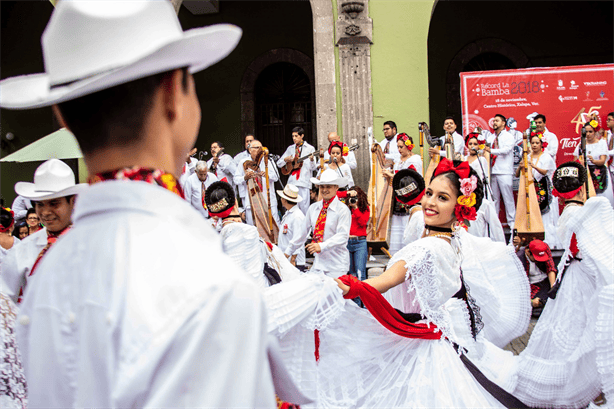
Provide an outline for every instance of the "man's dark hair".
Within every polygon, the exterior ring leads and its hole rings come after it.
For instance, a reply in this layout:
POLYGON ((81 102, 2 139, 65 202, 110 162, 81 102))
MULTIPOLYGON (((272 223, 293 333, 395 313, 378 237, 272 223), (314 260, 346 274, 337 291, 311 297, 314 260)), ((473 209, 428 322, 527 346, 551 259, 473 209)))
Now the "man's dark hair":
POLYGON ((219 148, 224 148, 224 144, 222 142, 218 141, 214 141, 214 142, 211 143, 213 144, 217 144, 219 148))
POLYGON ((614 111, 607 114, 609 115, 606 116, 610 116, 614 118, 614 111))
POLYGON ((501 118, 504 123, 505 126, 507 123, 507 119, 504 115, 500 114, 496 114, 495 117, 497 117, 501 118))
POLYGON ((457 124, 456 119, 452 116, 447 116, 446 118, 445 116, 444 123, 447 120, 452 120, 456 126, 457 124))
POLYGON ((545 115, 541 114, 539 114, 534 117, 535 122, 536 121, 538 120, 536 119, 542 119, 544 123, 546 123, 546 119, 545 115))
POLYGON ((393 121, 385 121, 383 125, 385 126, 386 125, 391 126, 389 127, 394 128, 396 129, 397 127, 395 122, 393 121))
MULTIPOLYGON (((139 79, 69 101, 58 104, 59 110, 67 126, 75 136, 83 153, 89 154, 110 145, 129 145, 139 140, 145 121, 151 109, 155 92, 165 79, 171 76, 175 69, 139 79)), ((183 77, 182 84, 184 92, 188 92, 188 68, 181 68, 183 77)))
POLYGON ((301 127, 294 127, 291 132, 293 133, 295 132, 299 134, 300 136, 304 136, 305 132, 303 128, 301 127))

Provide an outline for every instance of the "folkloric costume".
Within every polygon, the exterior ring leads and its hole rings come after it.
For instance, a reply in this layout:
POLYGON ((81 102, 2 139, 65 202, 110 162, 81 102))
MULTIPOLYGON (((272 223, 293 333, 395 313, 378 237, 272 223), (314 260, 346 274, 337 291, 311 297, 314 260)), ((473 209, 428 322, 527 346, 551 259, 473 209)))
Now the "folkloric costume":
POLYGON ((556 282, 549 294, 551 299, 547 303, 533 331, 528 345, 517 358, 517 384, 513 390, 515 395, 530 406, 549 408, 554 407, 579 408, 585 407, 603 391, 609 403, 614 399, 614 341, 612 337, 614 302, 612 288, 614 281, 614 261, 612 251, 614 244, 614 215, 611 207, 606 199, 600 197, 590 198, 584 205, 572 199, 586 181, 586 169, 576 162, 567 162, 558 167, 554 175, 553 184, 560 197, 566 198, 566 206, 559 220, 559 234, 566 248, 560 264, 556 282))
POLYGON ((213 183, 206 191, 205 199, 211 215, 222 219, 223 226, 221 232, 223 250, 247 275, 253 278, 260 288, 265 288, 271 285, 277 284, 283 280, 290 280, 296 278, 300 273, 286 258, 278 247, 271 243, 264 241, 259 235, 256 227, 242 223, 239 215, 230 215, 236 202, 232 186, 222 181, 213 183))
POLYGON ((205 182, 200 180, 197 173, 190 175, 183 186, 185 199, 205 218, 210 218, 205 201, 205 191, 211 184, 218 181, 218 179, 215 174, 208 172, 205 182))
POLYGON ((301 202, 302 198, 299 194, 299 188, 291 184, 286 184, 283 191, 277 189, 277 194, 286 200, 296 204, 291 209, 286 211, 283 216, 281 221, 280 232, 278 239, 278 246, 283 252, 289 256, 296 256, 296 265, 300 267, 305 267, 305 252, 304 241, 300 240, 305 237, 305 216, 297 204, 301 202), (289 247, 291 243, 295 246, 300 246, 293 253, 289 253, 289 247))
MULTIPOLYGON (((210 226, 180 195, 180 189, 174 176, 154 170, 127 169, 94 176, 96 182, 80 194, 74 211, 74 227, 45 254, 28 289, 18 318, 18 340, 28 381, 29 406, 36 407, 168 407, 180 405, 199 407, 273 407, 275 403, 265 306, 256 286, 222 253, 221 242, 210 226), (195 256, 204 263, 194 265, 195 256)), ((172 4, 164 1, 130 3, 106 2, 103 7, 91 2, 61 2, 57 3, 42 39, 47 73, 8 79, 0 82, 0 105, 4 108, 34 108, 75 100, 101 90, 163 72, 189 66, 192 73, 206 68, 228 55, 240 40, 241 30, 228 24, 183 32, 172 4)))
MULTIPOLYGON (((299 194, 302 200, 297 204, 303 213, 307 212, 310 202, 310 197, 309 192, 311 188, 311 184, 310 179, 313 175, 313 171, 316 166, 314 161, 310 158, 302 161, 297 169, 293 170, 288 178, 287 183, 294 185, 299 189, 299 194)), ((281 168, 286 165, 284 158, 291 156, 295 159, 301 158, 315 152, 315 148, 303 140, 299 145, 295 144, 289 146, 277 162, 277 165, 281 168)))
MULTIPOLYGON (((61 231, 52 232, 44 228, 26 238, 10 252, 2 263, 2 277, 3 285, 2 291, 15 302, 21 302, 26 286, 43 256, 55 242, 71 228, 70 224, 61 231)), ((16 193, 26 199, 32 201, 48 200, 70 196, 78 194, 86 188, 87 184, 75 184, 75 177, 71 168, 63 162, 57 159, 51 159, 40 165, 35 172, 34 183, 24 182, 18 182, 15 186, 16 193)))
MULTIPOLYGON (((354 182, 352 174, 351 169, 348 163, 336 163, 338 170, 334 170, 339 177, 345 178, 345 187, 350 188, 354 186, 354 182)), ((330 153, 334 147, 340 148, 342 152, 342 157, 345 159, 349 153, 349 148, 345 143, 338 141, 334 141, 329 145, 328 152, 330 159, 330 153)), ((329 169, 329 167, 325 165, 325 169, 320 169, 317 174, 317 178, 320 178, 324 170, 329 169)))
POLYGON ((217 180, 221 180, 226 179, 225 181, 230 184, 234 189, 234 175, 236 171, 236 165, 232 156, 222 153, 219 157, 219 162, 214 165, 214 159, 210 158, 207 162, 208 170, 215 175, 217 180))
MULTIPOLYGON (((391 219, 390 242, 389 250, 392 256, 404 246, 404 235, 416 212, 421 212, 421 210, 414 209, 412 214, 412 207, 419 203, 422 198, 424 192, 425 186, 424 180, 419 172, 411 165, 410 167, 396 171, 392 181, 394 202, 393 203, 393 213, 391 219)), ((409 229, 414 230, 415 223, 421 216, 417 216, 414 220, 413 226, 409 229)), ((422 227, 419 234, 421 236, 424 225, 422 215, 422 227)))

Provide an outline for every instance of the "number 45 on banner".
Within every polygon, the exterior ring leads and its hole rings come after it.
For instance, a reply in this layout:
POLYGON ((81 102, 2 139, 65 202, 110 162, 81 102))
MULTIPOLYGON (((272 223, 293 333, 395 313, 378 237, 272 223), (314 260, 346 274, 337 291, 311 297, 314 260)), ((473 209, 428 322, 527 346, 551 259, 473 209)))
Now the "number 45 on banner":
POLYGON ((603 108, 600 106, 594 106, 590 108, 588 113, 585 113, 585 108, 582 108, 578 113, 572 120, 571 123, 576 125, 576 134, 579 134, 581 128, 585 123, 589 121, 590 118, 593 113, 599 114, 597 110, 603 108))

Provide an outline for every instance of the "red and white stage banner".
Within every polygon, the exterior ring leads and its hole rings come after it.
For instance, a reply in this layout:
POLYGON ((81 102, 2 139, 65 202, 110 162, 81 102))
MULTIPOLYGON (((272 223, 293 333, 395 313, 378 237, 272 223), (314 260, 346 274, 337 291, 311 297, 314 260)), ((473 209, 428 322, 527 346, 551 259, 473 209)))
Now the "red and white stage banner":
POLYGON ((556 161, 557 165, 573 159, 573 151, 579 143, 582 125, 586 122, 589 115, 596 111, 601 119, 601 126, 605 128, 605 121, 608 113, 614 111, 614 64, 524 69, 460 73, 463 122, 463 130, 465 135, 478 126, 492 131, 492 121, 496 114, 501 114, 508 118, 513 117, 517 122, 517 130, 523 132, 531 125, 526 117, 534 112, 545 115, 547 119, 546 128, 558 136, 559 146, 556 161))

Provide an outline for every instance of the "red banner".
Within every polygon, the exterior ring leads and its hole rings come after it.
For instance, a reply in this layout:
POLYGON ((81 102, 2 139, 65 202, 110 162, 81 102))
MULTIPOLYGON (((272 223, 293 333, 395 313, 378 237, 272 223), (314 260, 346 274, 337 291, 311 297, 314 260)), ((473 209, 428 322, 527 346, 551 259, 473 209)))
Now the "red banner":
POLYGON ((573 151, 579 143, 581 128, 591 113, 597 111, 603 128, 608 113, 614 111, 614 64, 603 65, 539 68, 461 73, 461 96, 464 134, 468 133, 478 126, 492 131, 492 120, 496 114, 501 114, 508 118, 513 117, 517 122, 517 130, 522 132, 530 126, 526 117, 535 112, 545 115, 547 129, 557 135, 559 146, 556 161, 557 165, 573 159, 573 151))

